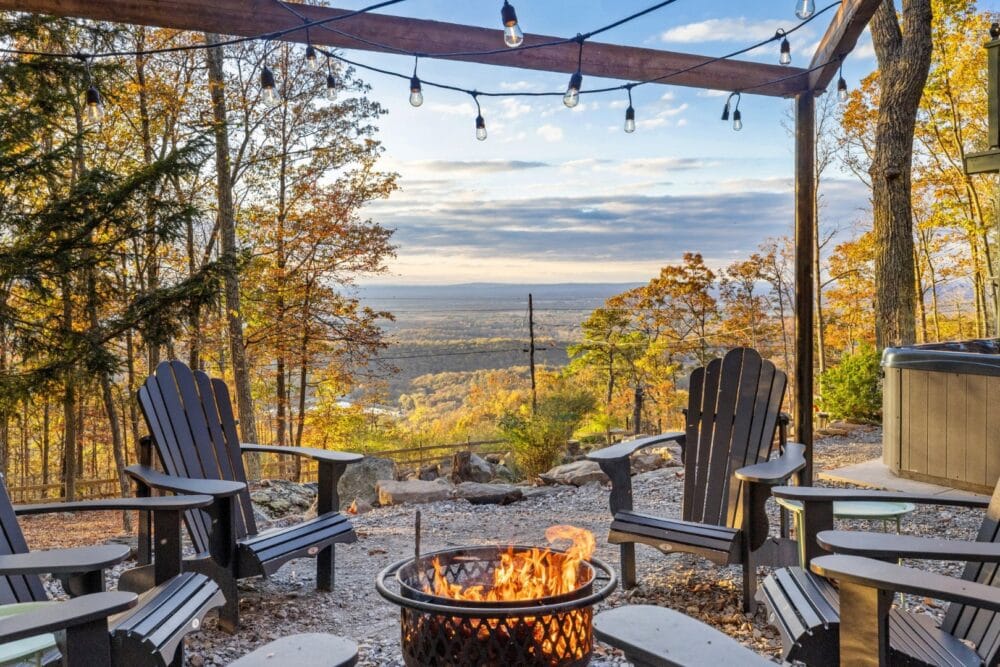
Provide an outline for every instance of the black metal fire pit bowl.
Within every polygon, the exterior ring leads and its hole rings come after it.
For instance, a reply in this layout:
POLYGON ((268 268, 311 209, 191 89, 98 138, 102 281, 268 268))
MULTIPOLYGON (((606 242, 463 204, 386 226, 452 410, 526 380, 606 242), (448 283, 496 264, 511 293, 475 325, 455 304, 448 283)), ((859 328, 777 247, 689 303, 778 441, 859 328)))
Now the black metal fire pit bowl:
MULTIPOLYGON (((434 560, 439 559, 443 575, 451 583, 465 587, 491 584, 494 571, 509 545, 447 549, 395 562, 376 576, 376 588, 383 597, 401 608, 401 638, 404 661, 408 667, 581 667, 590 663, 593 643, 592 626, 593 606, 608 596, 617 586, 617 576, 612 568, 596 557, 581 563, 578 579, 584 584, 569 593, 537 599, 506 602, 487 602, 459 600, 426 592, 424 587, 434 580, 434 560)), ((565 558, 565 551, 551 549, 552 558, 565 558)), ((515 551, 529 550, 533 547, 513 546, 515 551)))

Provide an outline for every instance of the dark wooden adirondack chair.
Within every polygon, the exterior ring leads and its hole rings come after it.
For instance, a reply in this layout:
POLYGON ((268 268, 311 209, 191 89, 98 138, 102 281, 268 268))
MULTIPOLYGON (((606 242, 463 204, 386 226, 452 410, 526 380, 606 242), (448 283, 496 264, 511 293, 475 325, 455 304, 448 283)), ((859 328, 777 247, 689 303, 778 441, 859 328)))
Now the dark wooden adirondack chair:
POLYGON ((780 455, 769 461, 781 420, 780 411, 787 379, 785 374, 750 348, 737 348, 691 373, 685 432, 673 432, 622 443, 592 453, 587 457, 597 462, 612 481, 611 508, 613 518, 608 541, 621 545, 622 580, 626 588, 636 585, 634 544, 648 544, 668 553, 685 552, 700 555, 720 565, 743 564, 743 608, 753 608, 757 565, 773 565, 794 562, 794 542, 783 538, 769 538, 765 505, 771 486, 789 482, 805 467, 804 446, 785 442, 784 425, 780 425, 780 455), (672 441, 682 444, 685 470, 682 519, 672 519, 633 511, 629 456, 638 450, 672 441))
MULTIPOLYGON (((306 448, 261 446, 239 442, 229 392, 224 382, 199 371, 194 373, 180 361, 162 362, 138 391, 138 400, 152 438, 143 439, 140 464, 126 470, 139 484, 143 494, 155 489, 186 493, 204 493, 216 497, 215 518, 201 511, 186 512, 185 520, 196 554, 188 563, 187 568, 207 573, 219 583, 227 599, 220 616, 220 625, 231 632, 238 626, 237 579, 254 576, 269 576, 290 560, 307 556, 317 558, 317 589, 331 591, 334 579, 334 544, 356 542, 354 529, 347 517, 339 513, 337 485, 347 465, 362 460, 362 455, 306 448), (242 455, 249 452, 286 454, 311 458, 319 462, 317 517, 288 527, 258 533, 252 509, 242 455), (154 447, 165 474, 152 468, 151 443, 154 447)), ((148 523, 140 520, 140 558, 148 554, 148 523)))
MULTIPOLYGON (((0 643, 61 630, 65 632, 61 660, 75 666, 113 665, 120 667, 154 665, 179 667, 183 662, 183 640, 186 634, 198 629, 204 616, 212 609, 222 605, 224 598, 219 588, 208 576, 191 572, 181 573, 181 512, 209 507, 213 500, 210 496, 135 498, 12 506, 4 484, 0 484, 0 604, 45 602, 49 599, 39 575, 49 573, 61 581, 66 592, 77 597, 69 602, 55 602, 32 611, 0 619, 0 643), (58 512, 142 510, 153 514, 157 538, 152 588, 137 599, 132 593, 104 593, 104 570, 129 558, 130 550, 125 544, 30 552, 16 516, 58 512)), ((58 652, 47 658, 60 660, 58 652)))
MULTIPOLYGON (((1000 482, 990 500, 970 495, 926 495, 858 489, 776 487, 773 495, 803 502, 803 534, 798 538, 805 541, 807 558, 812 564, 829 557, 820 555, 828 551, 894 562, 901 558, 967 561, 961 580, 947 579, 951 594, 985 586, 1000 587, 1000 482), (833 503, 844 501, 893 501, 942 506, 977 507, 987 509, 975 542, 959 541, 891 534, 833 531, 833 503)), ((880 610, 889 626, 887 649, 891 664, 932 665, 995 665, 1000 663, 1000 618, 995 609, 979 604, 973 599, 937 594, 950 591, 933 588, 945 583, 935 575, 923 573, 906 578, 906 585, 923 590, 893 589, 952 601, 940 627, 936 627, 928 617, 897 608, 880 610)), ((843 579, 839 590, 827 579, 797 566, 776 570, 762 584, 760 597, 769 610, 769 618, 782 636, 784 658, 818 665, 842 649, 844 633, 858 633, 841 622, 859 611, 845 602, 843 579)), ((891 603, 891 594, 888 600, 879 599, 878 605, 891 603)))
MULTIPOLYGON (((809 667, 886 667, 890 665, 997 665, 997 658, 985 659, 960 642, 949 648, 928 644, 923 647, 926 656, 920 660, 896 654, 890 644, 908 625, 901 626, 893 620, 892 599, 897 591, 951 601, 953 607, 961 607, 968 616, 967 623, 988 627, 1000 611, 1000 590, 994 585, 961 581, 942 575, 857 556, 828 555, 816 558, 811 565, 813 572, 838 581, 842 605, 851 612, 845 614, 838 650, 792 663, 809 667)), ((763 666, 775 663, 753 653, 719 631, 673 610, 645 605, 628 605, 596 614, 593 625, 595 637, 622 650, 635 667, 701 667, 705 665, 763 666)), ((918 627, 932 626, 929 616, 924 616, 918 627)), ((990 642, 997 642, 997 631, 988 634, 990 642)), ((921 633, 908 638, 919 643, 921 633)))

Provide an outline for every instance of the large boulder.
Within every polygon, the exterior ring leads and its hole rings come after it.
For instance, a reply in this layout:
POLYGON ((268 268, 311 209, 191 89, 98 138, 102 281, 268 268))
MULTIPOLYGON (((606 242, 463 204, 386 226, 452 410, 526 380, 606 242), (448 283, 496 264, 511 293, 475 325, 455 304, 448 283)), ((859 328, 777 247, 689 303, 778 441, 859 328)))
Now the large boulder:
POLYGON ((316 499, 317 493, 314 485, 300 484, 285 480, 276 479, 272 480, 262 480, 259 487, 251 492, 251 498, 255 506, 269 519, 277 519, 291 515, 304 513, 310 509, 316 499))
POLYGON ((386 480, 380 480, 377 484, 378 502, 382 505, 419 504, 451 499, 455 492, 455 488, 443 480, 427 481, 413 479, 404 481, 386 480))
POLYGON ((345 472, 338 482, 338 493, 342 510, 348 508, 356 499, 371 504, 377 503, 378 497, 376 486, 380 480, 396 480, 396 465, 394 461, 382 458, 367 456, 361 461, 347 466, 345 472))
POLYGON ((608 478, 595 461, 583 460, 557 466, 539 476, 546 484, 556 484, 582 486, 590 482, 607 482, 608 478))
POLYGON ((494 467, 486 460, 471 451, 461 451, 454 454, 452 461, 450 477, 453 483, 470 482, 478 482, 482 483, 489 482, 494 476, 494 467))
POLYGON ((456 497, 464 499, 473 504, 494 504, 505 505, 520 500, 524 497, 523 492, 519 487, 507 484, 492 484, 473 482, 462 482, 456 488, 456 497))

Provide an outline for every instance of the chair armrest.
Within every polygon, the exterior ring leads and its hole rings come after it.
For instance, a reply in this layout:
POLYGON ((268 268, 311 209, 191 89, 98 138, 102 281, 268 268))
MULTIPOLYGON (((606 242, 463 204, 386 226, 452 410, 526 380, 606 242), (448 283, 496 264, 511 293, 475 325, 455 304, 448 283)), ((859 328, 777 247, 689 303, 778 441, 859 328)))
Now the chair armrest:
POLYGON ((992 586, 950 577, 935 573, 857 556, 839 555, 828 555, 812 559, 811 570, 819 575, 842 582, 852 583, 879 590, 906 593, 965 604, 991 611, 1000 611, 1000 589, 992 586))
POLYGON ((625 652, 627 658, 639 664, 654 666, 691 667, 707 665, 738 665, 753 666, 774 665, 770 661, 744 647, 734 639, 700 621, 674 610, 650 605, 626 605, 597 614, 593 621, 594 634, 600 640, 625 652))
POLYGON ((623 442, 587 454, 587 459, 599 462, 625 459, 638 450, 668 442, 675 441, 679 442, 685 438, 685 432, 669 432, 662 434, 623 442))
POLYGON ((32 515, 61 512, 141 510, 147 511, 168 510, 179 511, 206 507, 214 501, 211 495, 181 495, 179 496, 165 496, 109 499, 69 502, 17 505, 13 507, 16 515, 32 515))
POLYGON ((872 501, 909 502, 917 504, 979 508, 988 508, 989 498, 970 495, 925 495, 921 494, 851 488, 847 489, 798 486, 781 486, 773 488, 772 493, 775 497, 797 500, 803 502, 872 501))
POLYGON ((149 487, 183 494, 202 495, 209 495, 215 497, 235 496, 246 488, 245 483, 222 480, 199 479, 174 476, 160 472, 148 466, 134 465, 125 468, 125 472, 133 478, 149 487))
POLYGON ((125 545, 101 545, 97 546, 38 551, 0 556, 0 575, 6 576, 36 574, 68 574, 89 572, 106 569, 126 560, 130 554, 130 548, 125 545))
POLYGON ((795 474, 805 468, 806 462, 804 457, 805 445, 798 443, 790 442, 785 444, 785 450, 782 455, 769 461, 742 468, 735 472, 736 477, 744 481, 772 485, 781 483, 786 481, 795 474))
POLYGON ((969 541, 879 533, 865 533, 857 531, 820 531, 817 536, 818 543, 825 549, 834 553, 894 561, 903 558, 931 560, 946 560, 1000 563, 1000 543, 969 541))
POLYGON ((127 610, 135 606, 138 599, 135 594, 123 592, 106 592, 92 594, 45 606, 36 610, 6 617, 0 620, 0 642, 10 642, 41 634, 56 632, 73 627, 87 624, 127 610))
POLYGON ((263 445, 242 443, 241 448, 242 453, 272 453, 282 455, 292 455, 311 458, 315 460, 336 463, 350 464, 359 462, 365 458, 363 454, 309 448, 263 445))

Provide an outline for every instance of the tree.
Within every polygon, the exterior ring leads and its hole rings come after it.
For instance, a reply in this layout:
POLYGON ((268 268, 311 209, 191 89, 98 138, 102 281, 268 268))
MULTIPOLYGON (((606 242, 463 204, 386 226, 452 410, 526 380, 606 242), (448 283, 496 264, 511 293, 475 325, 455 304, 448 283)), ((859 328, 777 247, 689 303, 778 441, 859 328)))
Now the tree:
POLYGON ((875 268, 877 287, 875 309, 876 342, 880 349, 890 345, 909 344, 915 342, 915 278, 912 209, 910 197, 914 131, 918 108, 930 67, 932 51, 932 15, 931 0, 902 0, 902 12, 898 17, 894 0, 884 0, 872 19, 870 27, 879 67, 881 100, 879 104, 870 174, 873 192, 874 231, 876 248, 875 268))

